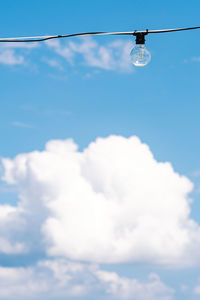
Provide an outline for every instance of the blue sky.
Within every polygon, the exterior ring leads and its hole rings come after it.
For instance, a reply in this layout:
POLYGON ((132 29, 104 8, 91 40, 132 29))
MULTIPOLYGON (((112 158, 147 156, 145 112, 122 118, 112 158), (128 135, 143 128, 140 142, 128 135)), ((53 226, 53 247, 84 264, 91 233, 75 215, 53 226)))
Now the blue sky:
MULTIPOLYGON (((146 44, 152 55, 151 63, 143 69, 130 66, 127 55, 135 38, 108 36, 104 37, 68 39, 53 43, 30 44, 19 47, 15 45, 0 45, 1 106, 0 115, 1 157, 10 159, 10 164, 2 164, 1 171, 3 178, 0 184, 0 220, 2 229, 0 229, 0 262, 3 268, 0 277, 7 281, 7 277, 19 278, 7 284, 11 294, 0 293, 0 299, 22 299, 28 297, 22 283, 28 267, 33 269, 29 281, 34 282, 38 276, 46 279, 47 289, 33 291, 33 299, 84 299, 106 299, 110 297, 141 300, 170 299, 199 299, 200 289, 199 255, 194 240, 198 240, 199 229, 189 230, 194 225, 186 225, 190 237, 193 233, 195 238, 190 241, 193 248, 184 254, 186 250, 182 248, 183 256, 177 254, 176 259, 161 250, 160 259, 156 259, 159 253, 149 246, 152 260, 144 250, 143 258, 120 256, 113 261, 97 253, 89 259, 88 253, 94 249, 84 249, 74 256, 69 245, 71 235, 75 237, 74 248, 79 243, 86 243, 86 239, 81 240, 77 232, 70 232, 68 238, 60 239, 52 234, 56 231, 44 216, 60 216, 59 222, 65 229, 66 224, 59 208, 63 202, 49 193, 53 184, 46 174, 50 173, 59 177, 63 171, 63 177, 68 178, 67 170, 61 168, 62 151, 70 152, 74 146, 64 140, 73 139, 78 146, 80 153, 86 149, 80 160, 85 162, 83 176, 93 188, 101 186, 103 195, 107 197, 106 187, 113 185, 114 179, 103 180, 116 172, 116 163, 102 160, 106 157, 115 157, 123 162, 117 170, 136 178, 125 159, 124 148, 139 157, 127 156, 131 166, 133 161, 139 161, 145 174, 151 171, 144 162, 149 153, 144 151, 144 158, 135 149, 140 149, 143 154, 142 143, 148 145, 156 165, 160 162, 170 162, 174 171, 166 171, 166 186, 170 182, 165 201, 165 170, 160 171, 161 182, 152 181, 152 194, 143 201, 147 206, 153 199, 158 188, 163 196, 162 202, 168 201, 173 209, 173 202, 178 215, 177 203, 184 208, 187 202, 191 210, 190 218, 199 226, 200 171, 199 152, 200 148, 199 129, 200 122, 199 115, 200 107, 199 94, 200 46, 200 30, 176 33, 147 35, 146 44), (51 291, 50 286, 55 279, 55 269, 65 265, 73 279, 63 289, 75 288, 70 293, 51 291), (50 197, 56 212, 47 213, 46 203, 41 204, 45 197, 50 197), (30 219, 31 227, 26 223, 28 219, 19 211, 13 211, 16 207, 26 212, 33 209, 34 213, 30 219), (48 156, 48 163, 43 162, 43 156, 56 151, 56 158, 48 156), (51 144, 44 153, 45 143, 56 139, 58 144, 51 144), (137 136, 141 142, 130 142, 130 136, 137 136), (176 177, 176 173, 187 177, 188 182, 176 177), (95 177, 98 172, 105 175, 100 179, 95 177), (9 223, 12 217, 17 230, 9 223), (145 298, 144 289, 149 293, 149 298, 145 298), (98 137, 103 138, 102 142, 95 142, 98 137), (94 149, 87 146, 94 141, 94 149), (55 160, 60 167, 56 172, 55 160), (20 154, 22 158, 17 161, 15 157, 20 154), (184 258, 191 263, 184 265, 184 258), (72 270, 79 269, 79 276, 72 270), (26 166, 23 165, 23 159, 28 161, 26 166), (115 134, 119 139, 111 138, 115 134), (105 56, 100 55, 100 48, 105 56), (37 158, 33 151, 38 151, 37 158), (121 153, 115 149, 116 144, 121 153), (104 167, 100 171, 101 162, 104 167), (27 168, 25 175, 23 168, 27 168)), ((200 3, 196 1, 125 1, 70 1, 58 0, 14 1, 9 0, 1 4, 1 37, 48 35, 93 31, 124 31, 198 26, 200 3)), ((56 196, 63 193, 63 199, 71 198, 60 183, 55 183, 56 196)), ((76 161, 75 170, 79 163, 79 157, 70 155, 63 158, 63 165, 76 161)), ((142 183, 143 176, 138 184, 145 190, 149 189, 148 180, 142 183)), ((77 179, 72 182, 70 176, 69 182, 79 187, 82 183, 77 179)), ((188 216, 185 211, 177 222, 183 219, 187 222, 188 216)), ((120 199, 121 191, 125 189, 124 184, 116 195, 120 199)), ((125 194, 131 199, 132 195, 126 189, 125 194)), ((115 182, 122 182, 123 178, 119 177, 115 182)), ((162 204, 160 210, 164 217, 162 204)), ((73 227, 73 222, 67 225, 73 227)))

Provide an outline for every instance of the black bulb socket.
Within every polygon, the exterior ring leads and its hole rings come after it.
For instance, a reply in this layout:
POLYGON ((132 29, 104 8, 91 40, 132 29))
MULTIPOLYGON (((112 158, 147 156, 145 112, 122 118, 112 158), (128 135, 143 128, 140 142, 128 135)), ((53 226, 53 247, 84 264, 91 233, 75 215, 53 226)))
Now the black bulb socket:
POLYGON ((139 32, 135 31, 133 34, 136 38, 136 44, 145 44, 145 37, 148 33, 148 29, 147 28, 146 32, 139 32))
POLYGON ((137 34, 136 37, 136 44, 145 44, 145 35, 143 34, 137 34))

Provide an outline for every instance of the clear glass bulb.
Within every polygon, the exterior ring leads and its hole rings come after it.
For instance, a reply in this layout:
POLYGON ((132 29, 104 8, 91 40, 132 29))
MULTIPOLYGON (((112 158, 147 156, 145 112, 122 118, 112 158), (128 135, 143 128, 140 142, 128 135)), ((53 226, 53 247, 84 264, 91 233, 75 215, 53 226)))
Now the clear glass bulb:
POLYGON ((145 66, 150 62, 151 58, 151 54, 147 49, 144 44, 136 44, 132 50, 130 54, 132 64, 136 66, 145 66))

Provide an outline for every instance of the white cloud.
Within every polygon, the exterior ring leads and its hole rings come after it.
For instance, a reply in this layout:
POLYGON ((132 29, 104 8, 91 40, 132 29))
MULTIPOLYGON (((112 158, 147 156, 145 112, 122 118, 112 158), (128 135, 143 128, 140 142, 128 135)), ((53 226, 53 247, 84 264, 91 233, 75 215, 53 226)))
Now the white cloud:
POLYGON ((45 42, 49 48, 53 49, 56 53, 63 57, 70 63, 72 63, 74 57, 74 53, 73 52, 70 48, 71 47, 67 48, 69 47, 63 47, 59 40, 53 40, 45 42))
POLYGON ((21 55, 17 55, 13 49, 1 49, 0 52, 0 64, 11 65, 17 65, 24 64, 24 57, 21 55))
POLYGON ((133 47, 132 43, 120 40, 115 40, 117 41, 109 43, 106 45, 101 45, 91 38, 84 38, 77 42, 71 41, 66 44, 59 43, 61 42, 57 40, 49 41, 45 43, 59 55, 66 59, 68 63, 73 64, 77 58, 81 58, 81 63, 88 66, 108 70, 131 71, 132 67, 130 63, 130 52, 132 47, 133 47))
POLYGON ((44 113, 47 115, 52 117, 53 116, 62 116, 66 117, 72 115, 72 112, 70 110, 62 109, 47 109, 44 113))
POLYGON ((84 272, 84 267, 79 264, 61 261, 42 261, 38 262, 36 266, 26 267, 11 268, 5 267, 0 267, 0 299, 13 299, 13 297, 16 299, 45 299, 62 299, 67 296, 76 296, 83 295, 87 290, 87 282, 83 282, 87 280, 87 276, 84 277, 83 270, 84 272), (81 274, 81 278, 82 282, 78 284, 79 276, 80 278, 79 272, 81 274))
POLYGON ((61 70, 63 70, 63 67, 59 61, 55 59, 49 59, 44 57, 43 60, 43 61, 51 67, 61 70))
POLYGON ((96 274, 100 281, 105 285, 105 289, 108 294, 113 296, 116 298, 121 299, 144 300, 169 300, 173 299, 174 290, 168 287, 162 283, 158 275, 154 274, 150 274, 148 280, 142 282, 136 279, 132 279, 124 277, 120 277, 119 275, 114 272, 110 272, 98 270, 96 274))
POLYGON ((200 285, 199 285, 195 287, 194 290, 194 294, 200 295, 200 285))
POLYGON ((180 288, 181 292, 186 293, 184 292, 188 291, 189 287, 187 285, 183 284, 180 286, 180 288))
POLYGON ((25 58, 26 54, 30 52, 33 49, 39 47, 38 43, 14 43, 10 42, 8 43, 3 43, 1 44, 0 53, 0 64, 9 65, 21 65, 25 64, 25 58), (20 52, 18 51, 16 50, 20 50, 20 52))
POLYGON ((192 57, 191 61, 192 60, 194 62, 200 62, 200 57, 192 57))
POLYGON ((0 299, 14 299, 39 299, 66 299, 69 297, 79 297, 88 296, 92 294, 98 299, 97 293, 101 292, 101 299, 105 297, 107 293, 114 298, 121 299, 154 300, 171 300, 173 295, 173 290, 162 283, 157 275, 150 275, 146 281, 141 281, 134 279, 122 278, 115 273, 100 270, 98 266, 95 266, 71 262, 64 260, 47 260, 38 262, 36 265, 29 267, 20 267, 16 268, 0 267, 0 299))
POLYGON ((4 42, 6 43, 1 43, 1 47, 3 48, 7 48, 16 49, 14 48, 29 49, 37 48, 39 47, 39 43, 35 42, 34 43, 28 42, 6 42, 8 43, 4 42))
MULTIPOLYGON (((130 53, 133 43, 122 40, 116 40, 103 45, 91 38, 81 38, 76 41, 71 40, 67 43, 61 42, 58 40, 53 40, 45 42, 49 49, 51 49, 58 55, 66 60, 70 65, 78 64, 100 69, 121 71, 124 72, 130 72, 133 68, 130 62, 130 53)), ((30 52, 36 48, 40 47, 40 43, 2 43, 0 51, 0 64, 11 65, 25 65, 27 56, 30 52)), ((50 66, 58 69, 63 71, 63 67, 60 61, 56 58, 43 57, 43 61, 47 63, 50 66)))
MULTIPOLYGON (((18 207, 20 211, 18 215, 26 225, 20 228, 21 232, 19 241, 15 236, 14 242, 24 242, 29 250, 34 252, 34 241, 37 241, 37 247, 43 247, 48 255, 65 257, 70 259, 101 263, 144 262, 164 265, 168 267, 185 266, 196 263, 199 258, 200 232, 199 226, 189 217, 190 211, 188 194, 192 191, 193 184, 185 177, 180 175, 174 171, 170 163, 161 163, 156 161, 147 145, 143 144, 137 137, 125 138, 118 136, 111 136, 107 138, 99 138, 88 146, 83 152, 79 152, 75 143, 71 140, 57 140, 48 142, 44 151, 36 151, 26 154, 20 154, 14 159, 2 159, 5 170, 4 180, 9 184, 13 184, 17 186, 20 201, 18 207)), ((12 232, 19 231, 16 227, 12 232)))
POLYGON ((29 128, 35 128, 31 125, 20 121, 16 121, 12 122, 12 124, 14 127, 29 128))
POLYGON ((200 295, 200 279, 198 279, 198 283, 196 285, 193 290, 193 293, 196 295, 200 295))
POLYGON ((16 208, 9 205, 0 205, 0 253, 7 254, 16 254, 23 253, 27 251, 26 246, 21 242, 19 242, 15 241, 14 235, 15 235, 13 231, 17 230, 21 230, 23 225, 22 224, 21 218, 19 218, 19 209, 16 208))
POLYGON ((187 59, 184 59, 184 63, 188 63, 192 62, 196 63, 194 62, 199 63, 200 61, 200 56, 193 56, 195 57, 191 57, 187 59))

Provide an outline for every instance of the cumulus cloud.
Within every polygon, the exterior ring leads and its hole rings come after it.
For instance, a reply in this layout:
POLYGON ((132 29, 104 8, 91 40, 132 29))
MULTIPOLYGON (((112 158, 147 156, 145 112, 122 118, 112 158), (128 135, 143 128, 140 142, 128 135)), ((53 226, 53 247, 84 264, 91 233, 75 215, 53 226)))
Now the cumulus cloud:
POLYGON ((15 234, 12 232, 16 230, 21 231, 23 224, 22 226, 21 218, 19 218, 19 209, 16 208, 9 205, 0 205, 0 253, 7 254, 17 254, 26 252, 26 247, 23 242, 19 242, 15 241, 15 234))
POLYGON ((34 241, 37 241, 37 247, 41 247, 49 256, 100 263, 144 262, 168 266, 186 266, 195 263, 199 257, 200 229, 197 223, 190 218, 190 200, 188 196, 194 185, 185 177, 180 175, 174 171, 170 163, 157 162, 147 145, 142 143, 137 137, 126 138, 118 136, 111 136, 107 138, 99 138, 88 146, 84 151, 79 152, 76 144, 71 140, 56 140, 48 142, 44 151, 36 151, 25 154, 21 154, 12 159, 2 159, 5 171, 4 180, 9 184, 16 185, 19 193, 19 202, 17 210, 22 223, 26 224, 21 231, 20 240, 13 240, 17 242, 25 242, 27 249, 34 249, 34 241), (29 237, 28 242, 25 237, 29 237))
POLYGON ((116 298, 121 299, 144 300, 171 300, 174 294, 174 290, 168 287, 162 283, 158 275, 154 274, 150 274, 148 280, 144 281, 140 281, 136 279, 131 278, 121 277, 114 272, 110 272, 99 270, 96 273, 99 280, 105 285, 105 289, 108 294, 113 296, 116 298))
POLYGON ((42 261, 37 263, 37 265, 25 268, 25 267, 12 268, 4 267, 0 267, 0 299, 13 299, 14 296, 16 300, 17 299, 44 299, 43 297, 50 299, 62 299, 67 296, 77 296, 82 295, 86 292, 87 288, 87 282, 83 282, 85 281, 87 280, 87 276, 83 276, 84 267, 79 264, 71 263, 67 263, 63 261, 42 261), (82 281, 82 283, 78 283, 80 276, 82 281), (76 278, 76 282, 74 281, 76 278))
MULTIPOLYGON (((71 262, 64 260, 46 260, 38 262, 36 265, 29 267, 20 267, 16 268, 0 267, 0 299, 13 299, 13 295, 17 299, 53 299, 58 300, 67 298, 88 296, 94 293, 100 292, 104 299, 107 294, 117 299, 158 300, 171 300, 173 295, 173 290, 162 283, 160 279, 157 275, 150 275, 146 281, 139 281, 135 279, 122 278, 115 273, 100 270, 98 266, 89 265, 71 262)), ((94 297, 98 299, 98 295, 94 297)))
POLYGON ((88 66, 107 70, 111 70, 128 71, 132 70, 132 67, 130 63, 129 55, 132 47, 133 47, 132 43, 119 40, 109 43, 105 45, 101 45, 91 38, 84 38, 77 42, 71 41, 65 44, 64 44, 57 40, 47 41, 46 44, 60 56, 64 58, 67 62, 73 65, 79 58, 79 62, 83 64, 88 66))

